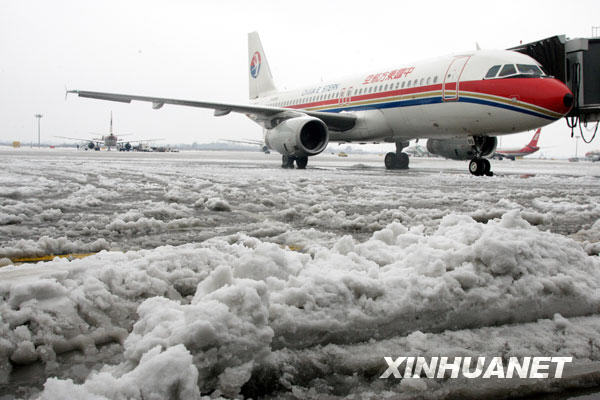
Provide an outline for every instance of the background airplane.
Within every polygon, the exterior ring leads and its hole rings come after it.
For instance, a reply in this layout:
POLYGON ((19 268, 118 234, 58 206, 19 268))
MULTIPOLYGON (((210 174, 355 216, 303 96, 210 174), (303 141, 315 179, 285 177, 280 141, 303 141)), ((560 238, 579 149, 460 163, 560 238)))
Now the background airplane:
POLYGON ((430 153, 461 160, 470 160, 468 169, 472 175, 492 175, 488 157, 494 154, 497 144, 497 135, 512 134, 545 126, 565 116, 573 106, 574 96, 564 83, 545 74, 537 61, 527 55, 507 50, 482 50, 441 57, 380 70, 346 79, 320 83, 296 90, 277 91, 258 33, 253 32, 248 35, 248 69, 250 105, 189 100, 78 90, 66 91, 82 97, 127 103, 134 101, 150 102, 155 110, 167 104, 213 109, 215 116, 223 116, 233 112, 244 114, 262 127, 266 146, 282 154, 282 168, 306 168, 309 156, 315 156, 324 151, 329 141, 342 142, 390 142, 396 144, 396 152, 387 153, 384 161, 386 169, 408 169, 409 155, 403 151, 411 139, 428 138, 427 148, 430 153))
MULTIPOLYGON (((60 138, 79 141, 88 143, 86 147, 99 151, 102 145, 106 147, 109 152, 113 147, 121 151, 128 151, 133 149, 132 143, 139 143, 140 145, 144 142, 150 142, 156 140, 163 140, 161 139, 148 139, 128 141, 126 140, 119 140, 119 137, 113 133, 113 116, 111 111, 110 120, 109 135, 102 135, 97 138, 86 139, 57 136, 54 137, 60 138)), ((121 137, 127 136, 129 135, 121 135, 121 137)))
POLYGON ((532 138, 529 143, 525 146, 521 148, 513 148, 497 149, 493 157, 499 159, 508 158, 514 161, 516 157, 522 157, 536 152, 541 148, 537 145, 541 131, 541 128, 534 133, 532 138))
POLYGON ((596 150, 588 152, 585 155, 586 160, 592 161, 595 162, 600 161, 600 150, 596 150))

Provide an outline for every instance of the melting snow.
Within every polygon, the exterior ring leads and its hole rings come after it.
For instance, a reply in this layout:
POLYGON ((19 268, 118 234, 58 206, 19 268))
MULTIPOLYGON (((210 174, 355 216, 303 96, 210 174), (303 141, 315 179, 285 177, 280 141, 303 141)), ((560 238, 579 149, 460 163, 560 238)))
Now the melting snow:
MULTIPOLYGON (((7 189, 0 194, 0 265, 9 264, 8 258, 77 252, 100 252, 81 260, 58 259, 43 263, 0 268, 0 393, 47 399, 185 398, 284 395, 300 397, 348 396, 413 398, 427 391, 427 398, 503 396, 515 389, 484 382, 429 380, 397 382, 377 379, 385 367, 382 357, 405 355, 489 356, 572 355, 577 366, 598 361, 600 332, 599 181, 591 174, 568 178, 544 173, 526 180, 510 173, 479 179, 460 173, 419 169, 418 160, 409 173, 387 173, 382 169, 315 168, 304 171, 280 171, 275 162, 256 160, 245 165, 209 162, 183 152, 152 164, 147 155, 77 153, 49 166, 52 154, 23 157, 13 155, 1 164, 0 181, 7 189), (29 374, 29 386, 18 383, 17 374, 29 374), (72 168, 84 159, 86 167, 72 168)), ((549 381, 535 384, 536 391, 552 390, 561 384, 549 381)))

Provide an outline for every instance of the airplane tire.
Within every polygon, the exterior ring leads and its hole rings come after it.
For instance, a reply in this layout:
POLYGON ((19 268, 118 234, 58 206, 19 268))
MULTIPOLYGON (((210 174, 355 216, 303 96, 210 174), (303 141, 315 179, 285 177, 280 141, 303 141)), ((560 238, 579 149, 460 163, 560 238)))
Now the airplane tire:
POLYGON ((490 161, 486 159, 482 159, 483 169, 483 175, 489 176, 493 176, 493 172, 491 170, 491 166, 490 161))
POLYGON ((484 166, 482 160, 480 159, 475 158, 470 161, 469 166, 469 171, 472 175, 479 176, 483 175, 484 166))
POLYGON ((387 153, 384 159, 384 162, 386 169, 396 169, 397 160, 396 153, 392 152, 388 152, 390 153, 387 153))
POLYGON ((399 152, 401 153, 397 153, 396 158, 397 162, 396 167, 398 169, 408 169, 409 163, 409 155, 403 152, 399 152))
POLYGON ((306 168, 308 161, 308 157, 306 156, 302 157, 300 157, 296 158, 296 165, 298 169, 306 169, 306 168))
POLYGON ((291 168, 292 170, 294 167, 294 162, 295 158, 291 156, 283 155, 282 158, 282 168, 289 169, 291 168))

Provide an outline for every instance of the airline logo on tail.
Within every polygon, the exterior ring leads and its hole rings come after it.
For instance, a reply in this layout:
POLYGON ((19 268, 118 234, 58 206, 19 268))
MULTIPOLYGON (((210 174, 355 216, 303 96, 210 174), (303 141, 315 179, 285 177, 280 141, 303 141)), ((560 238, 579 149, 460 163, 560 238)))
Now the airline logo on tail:
POLYGON ((250 71, 251 75, 253 78, 257 78, 259 74, 261 65, 261 57, 260 52, 256 51, 253 56, 250 65, 250 71))

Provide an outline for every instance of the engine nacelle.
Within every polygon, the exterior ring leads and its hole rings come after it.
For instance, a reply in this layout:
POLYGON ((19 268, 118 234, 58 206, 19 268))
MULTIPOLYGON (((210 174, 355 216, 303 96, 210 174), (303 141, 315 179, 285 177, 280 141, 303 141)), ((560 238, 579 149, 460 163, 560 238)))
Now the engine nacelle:
POLYGON ((427 150, 431 153, 455 160, 469 160, 475 157, 479 150, 481 157, 488 157, 494 154, 497 144, 497 137, 479 136, 474 137, 445 139, 428 139, 427 144, 427 150))
POLYGON ((298 157, 311 156, 319 154, 326 148, 329 138, 328 129, 324 122, 317 118, 306 116, 287 119, 274 128, 266 131, 265 138, 265 142, 268 147, 284 155, 298 157))

